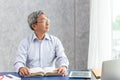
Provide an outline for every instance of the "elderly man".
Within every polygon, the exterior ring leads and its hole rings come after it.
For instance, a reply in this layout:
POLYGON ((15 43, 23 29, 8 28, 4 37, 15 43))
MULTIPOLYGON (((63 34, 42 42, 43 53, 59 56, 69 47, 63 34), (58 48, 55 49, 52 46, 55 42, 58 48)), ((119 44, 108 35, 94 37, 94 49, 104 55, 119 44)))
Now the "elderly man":
POLYGON ((32 68, 39 67, 45 68, 43 67, 52 67, 57 66, 57 72, 64 76, 66 74, 66 70, 67 70, 69 64, 68 59, 64 52, 64 48, 63 47, 60 40, 56 37, 48 34, 47 32, 49 31, 49 25, 50 23, 48 17, 44 14, 45 13, 41 11, 37 11, 32 13, 28 16, 28 22, 30 27, 34 32, 33 34, 26 38, 22 40, 18 48, 17 54, 16 56, 16 60, 14 65, 16 69, 17 73, 18 71, 21 76, 29 76, 30 74, 30 70, 28 69, 32 68))

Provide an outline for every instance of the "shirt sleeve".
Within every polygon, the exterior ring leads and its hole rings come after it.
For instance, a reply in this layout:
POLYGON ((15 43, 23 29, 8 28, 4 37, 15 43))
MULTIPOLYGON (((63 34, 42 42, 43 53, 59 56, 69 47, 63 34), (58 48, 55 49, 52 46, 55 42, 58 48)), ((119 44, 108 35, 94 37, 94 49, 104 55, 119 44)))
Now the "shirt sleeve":
POLYGON ((15 63, 14 62, 15 71, 18 72, 20 67, 25 67, 26 63, 27 55, 27 45, 28 45, 26 41, 27 40, 22 40, 20 43, 20 44, 17 51, 15 63))
POLYGON ((55 50, 56 52, 56 56, 57 58, 55 63, 57 67, 64 66, 66 66, 68 69, 69 62, 67 57, 64 51, 64 50, 63 46, 61 42, 57 37, 55 50))

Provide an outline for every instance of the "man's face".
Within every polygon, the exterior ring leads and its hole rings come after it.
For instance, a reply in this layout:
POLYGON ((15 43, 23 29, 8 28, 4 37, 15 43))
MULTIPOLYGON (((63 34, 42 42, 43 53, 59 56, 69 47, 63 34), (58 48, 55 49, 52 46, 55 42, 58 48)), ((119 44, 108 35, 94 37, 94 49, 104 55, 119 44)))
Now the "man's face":
POLYGON ((33 27, 34 31, 40 33, 38 32, 43 33, 45 33, 49 31, 49 24, 50 24, 49 20, 45 14, 40 14, 42 15, 39 15, 37 19, 37 23, 33 25, 35 26, 33 27))

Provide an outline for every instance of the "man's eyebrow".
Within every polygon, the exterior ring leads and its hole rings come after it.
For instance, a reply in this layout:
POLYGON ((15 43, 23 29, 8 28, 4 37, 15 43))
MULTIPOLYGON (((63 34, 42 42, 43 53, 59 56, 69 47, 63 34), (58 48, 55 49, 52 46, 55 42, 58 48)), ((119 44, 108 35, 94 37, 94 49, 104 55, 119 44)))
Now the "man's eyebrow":
POLYGON ((46 18, 41 18, 40 20, 48 19, 48 17, 46 18))

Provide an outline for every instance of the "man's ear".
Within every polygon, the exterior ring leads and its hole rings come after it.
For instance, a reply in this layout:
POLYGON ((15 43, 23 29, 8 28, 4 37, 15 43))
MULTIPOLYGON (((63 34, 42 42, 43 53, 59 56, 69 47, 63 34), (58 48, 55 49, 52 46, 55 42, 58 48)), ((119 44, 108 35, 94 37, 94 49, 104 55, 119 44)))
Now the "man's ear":
POLYGON ((36 29, 36 24, 32 24, 32 27, 35 31, 36 29))

